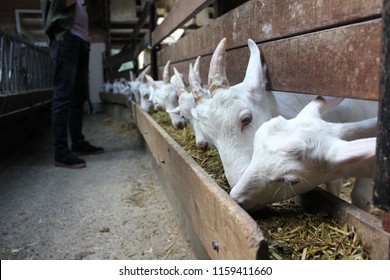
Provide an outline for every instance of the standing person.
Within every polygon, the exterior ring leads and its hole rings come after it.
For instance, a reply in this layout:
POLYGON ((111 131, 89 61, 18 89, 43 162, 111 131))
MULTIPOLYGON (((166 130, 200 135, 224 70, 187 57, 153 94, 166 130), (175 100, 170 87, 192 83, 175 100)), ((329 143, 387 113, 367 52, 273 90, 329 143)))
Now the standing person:
POLYGON ((95 147, 85 140, 82 131, 82 121, 85 101, 87 101, 89 93, 89 55, 90 49, 87 7, 85 0, 40 0, 41 7, 43 14, 45 32, 49 39, 50 54, 55 67, 52 112, 52 122, 54 135, 55 157, 55 165, 60 167, 73 168, 82 168, 86 166, 86 162, 76 155, 86 155, 90 154, 103 153, 104 149, 100 147, 95 147), (71 149, 69 149, 68 142, 68 129, 70 134, 71 144, 71 149))

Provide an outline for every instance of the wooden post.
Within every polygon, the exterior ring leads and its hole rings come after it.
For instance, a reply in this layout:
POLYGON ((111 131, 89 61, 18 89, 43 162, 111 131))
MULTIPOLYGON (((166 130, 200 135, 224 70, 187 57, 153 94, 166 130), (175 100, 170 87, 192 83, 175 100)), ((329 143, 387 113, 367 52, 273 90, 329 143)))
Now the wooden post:
POLYGON ((382 43, 381 66, 381 77, 379 91, 378 137, 377 144, 377 163, 374 193, 374 204, 385 211, 383 218, 383 229, 388 232, 390 232, 390 173, 389 175, 390 167, 390 103, 390 0, 383 0, 383 12, 382 17, 383 21, 382 28, 382 43))
POLYGON ((152 33, 156 27, 157 23, 157 15, 155 2, 156 1, 152 0, 150 6, 150 15, 149 19, 150 23, 149 24, 150 30, 149 34, 150 34, 149 44, 151 45, 151 53, 150 51, 151 61, 151 74, 153 78, 153 79, 157 80, 158 78, 158 71, 157 56, 157 52, 159 48, 159 44, 155 45, 152 45, 153 44, 152 39, 152 33))

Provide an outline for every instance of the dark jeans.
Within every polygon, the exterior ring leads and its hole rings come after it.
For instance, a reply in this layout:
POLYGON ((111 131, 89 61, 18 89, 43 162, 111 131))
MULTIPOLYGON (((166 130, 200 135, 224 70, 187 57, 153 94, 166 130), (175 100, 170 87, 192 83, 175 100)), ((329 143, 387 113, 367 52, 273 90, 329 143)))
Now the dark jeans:
POLYGON ((56 151, 68 149, 67 138, 68 140, 68 128, 72 143, 77 145, 85 141, 82 132, 82 123, 84 104, 88 98, 89 92, 89 61, 90 43, 85 41, 78 37, 68 32, 60 41, 54 41, 51 45, 50 50, 50 54, 55 66, 54 79, 54 85, 52 109, 52 121, 54 136, 54 144, 56 151))

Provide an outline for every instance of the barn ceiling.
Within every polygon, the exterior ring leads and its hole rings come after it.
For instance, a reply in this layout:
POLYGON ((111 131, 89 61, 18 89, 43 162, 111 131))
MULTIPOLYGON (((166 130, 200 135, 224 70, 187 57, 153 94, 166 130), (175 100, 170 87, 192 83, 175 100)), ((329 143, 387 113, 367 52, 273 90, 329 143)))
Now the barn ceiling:
MULTIPOLYGON (((90 6, 90 14, 94 27, 103 27, 100 36, 104 36, 103 40, 107 39, 113 48, 121 49, 130 39, 137 22, 143 11, 146 0, 90 0, 90 4, 92 1, 94 6, 90 6)), ((47 40, 42 28, 42 18, 39 10, 31 10, 17 9, 15 13, 17 29, 18 33, 22 35, 22 37, 31 41, 45 43, 47 40)), ((156 0, 157 18, 164 18, 171 9, 176 4, 177 0, 156 0)), ((205 24, 195 20, 186 25, 187 32, 197 28, 199 24, 205 24)), ((137 41, 141 40, 148 31, 149 25, 145 24, 137 36, 137 41)))

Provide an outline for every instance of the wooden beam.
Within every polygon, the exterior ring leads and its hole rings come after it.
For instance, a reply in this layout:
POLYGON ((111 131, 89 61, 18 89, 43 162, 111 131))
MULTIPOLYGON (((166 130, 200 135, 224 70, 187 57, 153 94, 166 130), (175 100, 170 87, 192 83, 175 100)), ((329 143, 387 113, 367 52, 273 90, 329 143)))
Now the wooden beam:
POLYGON ((380 73, 381 75, 379 90, 380 100, 379 105, 378 126, 377 149, 376 153, 377 157, 376 174, 374 188, 374 204, 388 212, 384 214, 383 227, 390 232, 390 152, 390 128, 389 124, 390 120, 390 34, 390 0, 384 0, 382 35, 382 49, 380 73))
POLYGON ((374 100, 378 100, 379 64, 380 36, 381 19, 374 20, 303 35, 274 42, 265 43, 260 45, 268 70, 272 89, 275 90, 348 97, 374 100))
POLYGON ((370 19, 381 17, 382 4, 381 0, 371 0, 373 1, 359 0, 342 1, 334 0, 321 1, 305 0, 291 0, 285 1, 275 0, 261 1, 251 0, 235 9, 216 19, 211 23, 189 34, 182 38, 175 44, 160 51, 159 56, 159 65, 164 65, 169 59, 173 63, 197 57, 211 54, 219 42, 223 37, 227 37, 227 48, 232 49, 246 46, 247 39, 250 38, 258 43, 262 43, 294 36, 315 31, 322 30, 332 27, 364 21, 370 19))
POLYGON ((186 0, 180 0, 169 13, 164 20, 155 30, 152 34, 152 40, 151 45, 154 46, 158 44, 162 41, 178 28, 189 20, 193 17, 203 9, 214 2, 216 0, 194 0, 190 1, 186 0))
POLYGON ((149 17, 150 11, 151 1, 147 1, 144 6, 143 12, 142 13, 137 23, 132 32, 128 42, 126 43, 122 49, 123 50, 125 50, 130 44, 134 45, 136 40, 137 36, 147 21, 149 21, 149 17))
POLYGON ((148 31, 139 42, 137 45, 134 45, 130 48, 128 48, 113 56, 107 57, 104 61, 104 67, 105 69, 114 68, 119 68, 121 64, 130 61, 135 60, 138 56, 148 45, 148 43, 150 38, 150 34, 148 31))
MULTIPOLYGON (((269 85, 271 90, 335 96, 341 96, 374 100, 378 99, 380 41, 381 19, 377 19, 368 21, 279 40, 259 44, 263 58, 267 66, 269 77, 269 85)), ((227 76, 231 85, 239 83, 243 80, 249 58, 249 50, 247 46, 228 51, 226 56, 227 76)), ((201 58, 201 76, 203 83, 207 83, 207 78, 211 54, 201 58)), ((195 61, 191 59, 171 64, 184 74, 185 82, 187 82, 188 68, 189 63, 195 61)), ((159 66, 159 72, 161 76, 163 66, 159 66)))

